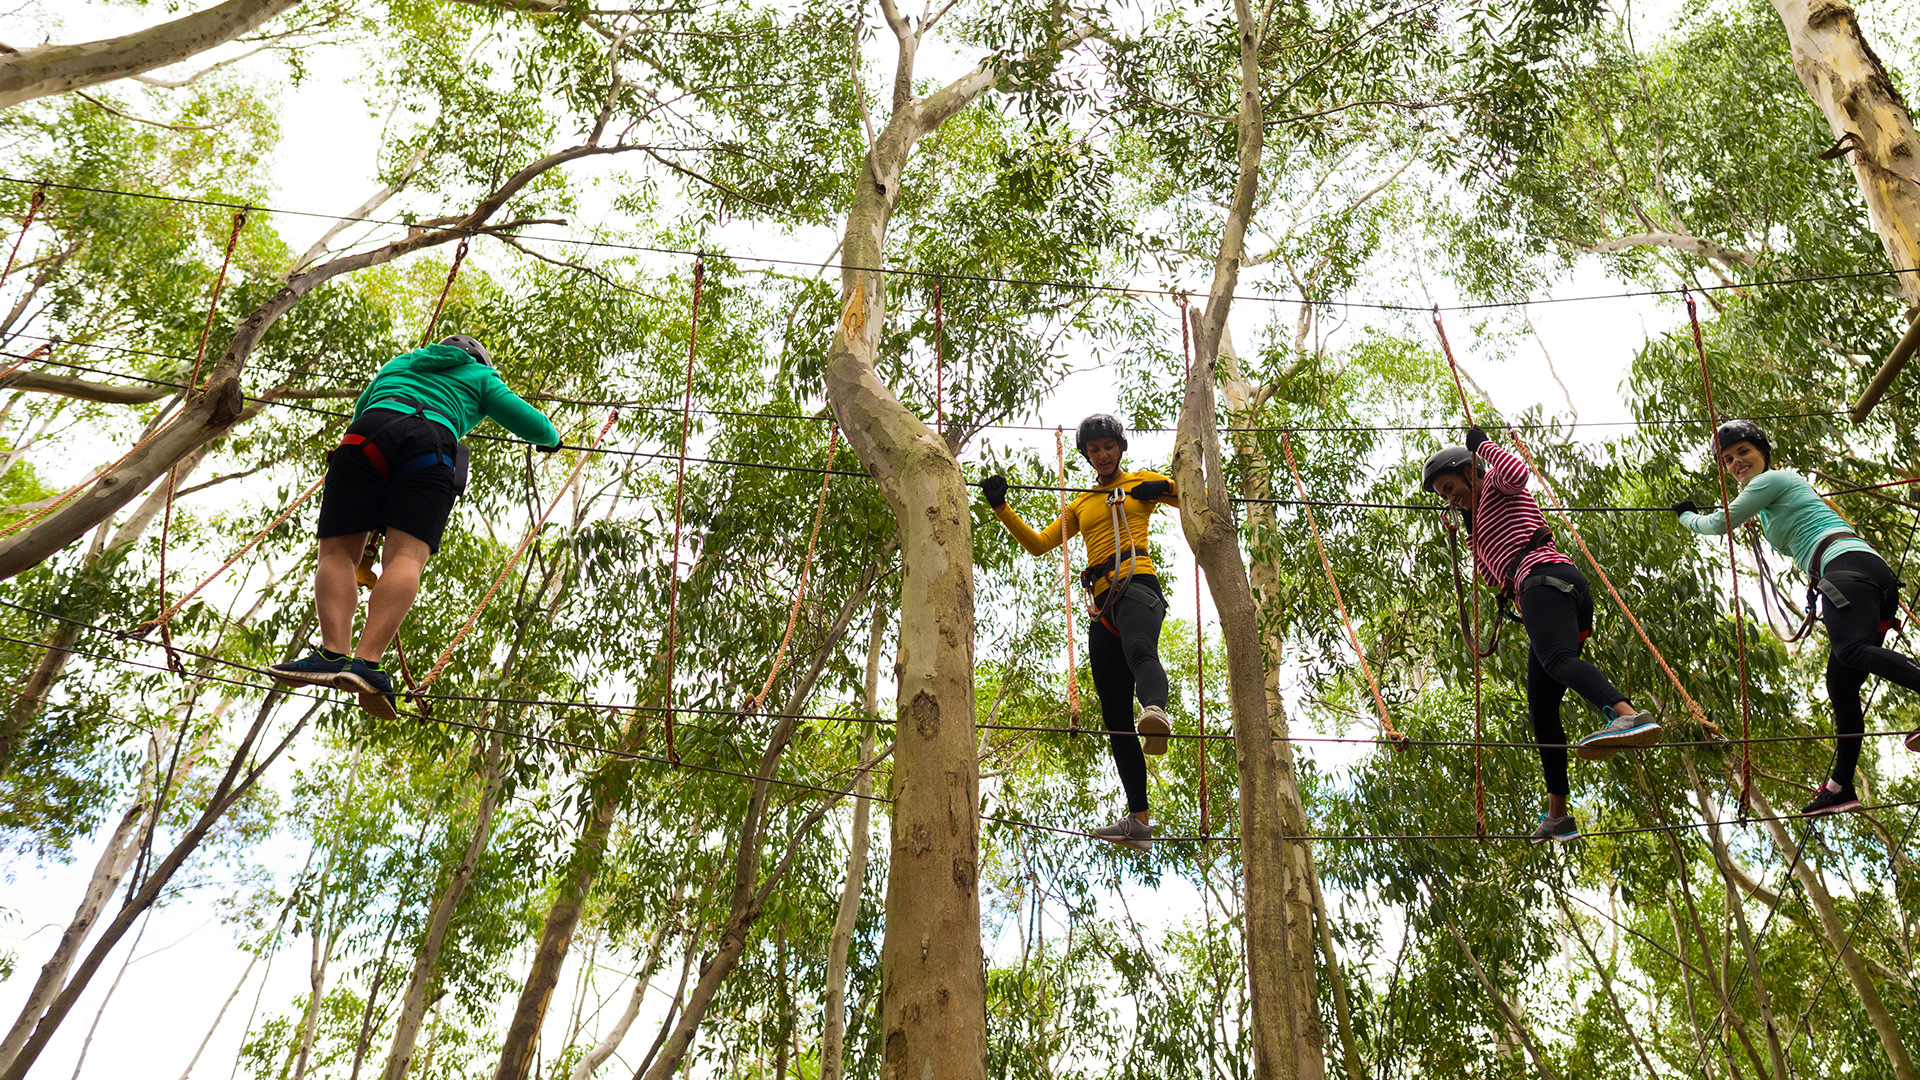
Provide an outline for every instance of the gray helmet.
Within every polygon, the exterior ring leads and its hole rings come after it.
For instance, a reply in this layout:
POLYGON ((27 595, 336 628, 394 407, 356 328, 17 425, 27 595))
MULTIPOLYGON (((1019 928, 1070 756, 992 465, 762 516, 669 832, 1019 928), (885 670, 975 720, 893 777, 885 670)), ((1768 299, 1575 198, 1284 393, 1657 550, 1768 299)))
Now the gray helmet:
POLYGON ((1772 452, 1770 441, 1762 428, 1753 420, 1739 419, 1725 422, 1718 428, 1710 442, 1710 456, 1717 460, 1720 453, 1729 446, 1742 441, 1751 443, 1761 452, 1766 463, 1770 469, 1772 452))
POLYGON ((1091 415, 1082 420, 1078 426, 1076 436, 1076 449, 1084 454, 1088 445, 1092 440, 1102 438, 1112 438, 1118 441, 1121 450, 1127 450, 1128 444, 1124 427, 1118 419, 1111 415, 1102 413, 1091 415))
POLYGON ((1424 464, 1422 486, 1424 491, 1433 494, 1437 480, 1443 475, 1453 473, 1465 476, 1466 469, 1474 463, 1474 455, 1464 446, 1445 447, 1431 455, 1424 464))
POLYGON ((439 344, 450 346, 466 352, 481 364, 489 367, 493 366, 489 353, 484 346, 472 337, 462 334, 452 334, 442 339, 439 344))

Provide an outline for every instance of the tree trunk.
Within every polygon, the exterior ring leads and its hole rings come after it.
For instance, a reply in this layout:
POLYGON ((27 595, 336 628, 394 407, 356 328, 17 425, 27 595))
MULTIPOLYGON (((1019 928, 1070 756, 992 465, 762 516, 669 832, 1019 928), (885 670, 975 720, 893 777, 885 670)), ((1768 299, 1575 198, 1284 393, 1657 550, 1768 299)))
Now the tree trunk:
POLYGON ((1840 963, 1887 1056, 1894 1080, 1917 1080, 1915 1065, 1904 1043, 1898 1026, 1889 1013, 1860 955, 1851 943, 1852 936, 1841 923, 1839 915, 1819 873, 1803 858, 1798 858, 1785 827, 1756 784, 1750 787, 1754 813, 1764 824, 1782 858, 1789 859, 1808 903, 1818 916, 1830 948, 1838 951, 1840 963))
MULTIPOLYGON (((867 151, 843 234, 840 313, 824 371, 829 400, 849 444, 876 479, 897 518, 903 563, 897 657, 897 758, 893 772, 892 847, 885 903, 888 920, 882 951, 882 1080, 966 1080, 984 1076, 987 1061, 986 1008, 978 890, 978 765, 974 737, 972 538, 963 475, 947 444, 901 403, 875 370, 886 321, 884 244, 906 166, 918 141, 1000 83, 1012 66, 995 57, 925 97, 913 97, 913 63, 926 23, 915 32, 891 0, 882 0, 882 10, 899 43, 891 117, 867 151)), ((1093 27, 1082 26, 1052 48, 1056 56, 1083 41, 1093 27)))
POLYGON ((33 99, 76 90, 127 77, 176 63, 231 41, 297 5, 300 0, 226 0, 207 9, 119 37, 78 44, 40 46, 0 57, 0 110, 33 99))
MULTIPOLYGON (((844 1080, 845 1068, 846 987, 848 956, 859 911, 868 856, 871 776, 863 773, 856 786, 850 847, 843 890, 829 940, 824 993, 820 1080, 844 1080)), ((888 621, 877 607, 870 634, 865 683, 865 709, 871 724, 861 743, 861 760, 872 759, 879 717, 878 686, 880 659, 888 621)))
MULTIPOLYGON (((1871 220, 1886 249, 1891 266, 1898 271, 1920 270, 1920 138, 1908 107, 1862 32, 1854 9, 1844 0, 1773 0, 1790 44, 1795 72, 1837 140, 1846 140, 1855 176, 1871 220)), ((1897 274, 1899 286, 1910 307, 1920 307, 1920 273, 1897 274)))
POLYGON ((636 984, 624 1010, 613 1026, 579 1061, 570 1074, 570 1080, 589 1080, 595 1070, 615 1053, 640 1012, 646 992, 679 916, 685 892, 685 882, 676 882, 675 891, 649 949, 647 956, 636 973, 636 984))
MULTIPOLYGON (((333 938, 325 932, 324 919, 316 917, 313 932, 312 954, 310 960, 310 990, 308 1006, 302 1020, 296 1060, 292 1073, 292 1080, 305 1080, 311 1053, 316 1036, 333 945, 333 938)), ((325 883, 323 879, 320 892, 324 895, 325 883)))
POLYGON ((1242 554, 1221 455, 1214 390, 1232 299, 1244 253, 1244 241, 1258 190, 1264 122, 1260 82, 1261 29, 1247 0, 1234 0, 1239 50, 1239 105, 1236 121, 1237 170, 1205 311, 1190 313, 1195 348, 1179 422, 1173 466, 1186 538, 1207 578, 1226 645, 1239 781, 1243 903, 1255 1079, 1320 1080, 1326 1073, 1319 1010, 1311 987, 1313 918, 1308 862, 1304 847, 1304 814, 1290 773, 1282 778, 1273 733, 1285 734, 1285 715, 1267 695, 1262 643, 1251 584, 1242 554))

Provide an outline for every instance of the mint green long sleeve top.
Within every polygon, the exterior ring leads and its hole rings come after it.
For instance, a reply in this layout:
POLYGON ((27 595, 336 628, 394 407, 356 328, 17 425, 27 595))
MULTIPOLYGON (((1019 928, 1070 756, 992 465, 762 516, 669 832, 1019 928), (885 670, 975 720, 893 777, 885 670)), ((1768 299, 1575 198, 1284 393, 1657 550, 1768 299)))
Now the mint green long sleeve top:
MULTIPOLYGON (((1821 540, 1829 535, 1853 531, 1846 521, 1826 503, 1808 481, 1796 473, 1771 468, 1747 483, 1726 511, 1680 514, 1681 524, 1701 535, 1721 535, 1727 533, 1729 517, 1734 527, 1756 518, 1773 549, 1788 556, 1804 571, 1815 577, 1817 571, 1808 564, 1821 540)), ((1827 547, 1823 564, 1839 554, 1850 552, 1874 553, 1874 548, 1859 538, 1837 540, 1827 547)))
POLYGON ((432 344, 400 355, 383 366, 356 401, 354 419, 373 407, 409 412, 417 402, 428 418, 449 429, 457 439, 463 437, 487 417, 519 437, 540 446, 556 446, 561 436, 547 417, 513 392, 494 369, 454 346, 432 344))

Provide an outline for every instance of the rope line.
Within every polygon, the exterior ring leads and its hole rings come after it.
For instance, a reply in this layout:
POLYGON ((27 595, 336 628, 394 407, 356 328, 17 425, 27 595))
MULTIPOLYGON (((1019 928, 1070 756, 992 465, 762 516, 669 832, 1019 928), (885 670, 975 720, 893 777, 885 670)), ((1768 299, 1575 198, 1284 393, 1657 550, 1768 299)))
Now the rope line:
MULTIPOLYGON (((538 535, 582 472, 587 458, 583 455, 577 457, 572 469, 543 514, 529 529, 461 628, 448 643, 426 675, 412 692, 419 697, 438 679, 448 666, 457 647, 477 622, 479 616, 538 535)), ((618 410, 612 410, 594 438, 597 446, 618 417, 618 410)))
MULTIPOLYGON (((534 732, 504 731, 508 737, 552 747, 584 751, 748 780, 765 780, 768 784, 890 804, 894 800, 878 795, 862 796, 845 790, 780 778, 762 778, 753 774, 627 750, 609 748, 534 732)), ((1532 841, 1528 834, 1437 834, 1306 834, 1293 839, 1330 842, 1532 841)), ((1595 837, 1687 832, 1712 827, 1713 822, 1689 822, 1679 824, 1585 831, 1582 836, 1595 837)), ((980 820, 1057 834, 1092 839, 1092 833, 982 813, 980 820)), ((196 672, 192 677, 253 690, 280 689, 289 695, 316 699, 317 694, 196 672)), ((496 728, 420 712, 401 712, 404 717, 472 731, 494 732, 496 728)), ((64 651, 94 659, 157 671, 168 670, 161 665, 70 647, 64 651)), ((1237 841, 1237 835, 1156 836, 1154 843, 1237 841)), ((50 616, 122 640, 155 647, 124 632, 55 616, 50 616)), ((1864 807, 1863 812, 1920 807, 1919 798, 1864 807)), ((264 669, 204 654, 192 654, 206 656, 223 665, 262 676, 269 675, 264 669)), ((0 640, 23 646, 49 649, 48 643, 1 634, 0 640)), ((1770 818, 1748 818, 1750 822, 1799 820, 1800 815, 1781 815, 1770 818)), ((0 599, 0 605, 24 611, 35 610, 0 599)), ((636 709, 642 706, 600 706, 605 708, 636 709)), ((513 704, 513 699, 464 699, 460 700, 498 700, 513 704)), ((728 715, 738 715, 730 710, 711 710, 728 715)), ((554 702, 577 707, 582 703, 554 702)), ((843 720, 860 718, 832 717, 843 720)))
POLYGON ((456 248, 443 289, 426 324, 421 343, 422 348, 431 343, 438 322, 450 294, 451 288, 469 250, 469 239, 463 237, 456 248))
MULTIPOLYGON (((870 267, 728 252, 725 257, 731 261, 896 275, 911 278, 956 280, 980 285, 1044 287, 1120 296, 1173 299, 1185 292, 1175 287, 1154 288, 1019 277, 954 273, 894 266, 870 267)), ((1512 309, 1527 306, 1682 295, 1682 288, 1660 288, 1616 292, 1441 305, 1342 300, 1324 297, 1235 294, 1232 300, 1271 305, 1307 305, 1396 312, 1424 312, 1433 308, 1453 312, 1512 309)), ((1880 269, 1755 280, 1693 287, 1698 291, 1711 292, 1891 277, 1920 272, 1919 267, 1880 269)), ((243 206, 223 201, 27 179, 0 174, 0 182, 239 210, 243 206)), ((556 243, 575 247, 688 257, 704 257, 708 252, 571 237, 514 233, 515 240, 556 243)), ((362 224, 417 228, 417 222, 283 208, 254 206, 262 212, 362 224)))
POLYGON ((164 609, 152 619, 138 625, 132 632, 136 636, 143 636, 152 630, 163 626, 199 593, 233 566, 311 497, 322 489, 326 480, 324 476, 293 500, 264 528, 249 540, 224 563, 192 589, 164 609))
MULTIPOLYGON (((693 272, 686 383, 683 401, 675 500, 675 521, 669 587, 669 609, 666 646, 665 700, 672 703, 676 660, 680 549, 682 536, 687 449, 691 424, 691 408, 697 351, 697 335, 701 296, 705 273, 704 258, 696 261, 693 272)), ((664 715, 666 751, 669 759, 678 761, 674 732, 675 714, 670 707, 664 715)))
POLYGON ((1077 733, 1081 728, 1081 711, 1077 679, 1076 632, 1074 623, 1072 586, 1073 574, 1070 554, 1066 540, 1064 519, 1067 511, 1063 428, 1055 428, 1056 450, 1060 481, 1059 495, 1060 513, 1063 523, 1063 533, 1061 545, 1062 563, 1063 608, 1067 653, 1067 679, 1070 732, 1077 733))
MULTIPOLYGON (((1407 749, 1407 736, 1397 730, 1392 721, 1377 679, 1349 615, 1312 509, 1307 507, 1306 516, 1318 555, 1348 638, 1367 681, 1379 715, 1381 735, 1397 753, 1407 749)), ((1283 435, 1281 445, 1296 487, 1302 498, 1306 497, 1305 485, 1290 447, 1290 440, 1283 435)), ((1479 768, 1476 754, 1476 773, 1479 768)))
MULTIPOLYGON (((1479 562, 1477 549, 1469 533, 1469 582, 1460 594, 1462 608, 1471 610, 1471 632, 1466 643, 1472 659, 1474 714, 1474 803, 1477 829, 1484 836, 1487 832, 1483 756, 1483 750, 1479 744, 1484 738, 1484 709, 1482 659, 1497 646, 1499 625, 1496 618, 1493 637, 1483 655, 1480 644, 1479 604, 1469 591, 1479 588, 1479 562)), ((1450 342, 1446 334, 1438 305, 1432 310, 1432 319, 1469 428, 1475 427, 1475 419, 1450 342)), ((1454 578, 1459 589, 1457 527, 1450 513, 1445 520, 1454 557, 1454 578)))
MULTIPOLYGON (((823 520, 831 474, 823 475, 818 500, 798 583, 783 633, 765 682, 758 694, 750 696, 743 705, 741 711, 750 713, 758 711, 770 692, 788 649, 809 584, 812 563, 823 520)), ((825 461, 830 469, 838 444, 838 425, 831 428, 825 461)))
POLYGON ((1690 323, 1692 341, 1699 359, 1704 398, 1710 425, 1716 433, 1710 444, 1713 450, 1712 470, 1717 478, 1723 519, 1726 523, 1727 554, 1731 583, 1731 596, 1737 649, 1742 730, 1740 813, 1744 817, 1749 807, 1752 782, 1751 747, 1745 741, 1750 735, 1751 710, 1747 651, 1743 612, 1740 599, 1735 529, 1731 521, 1730 502, 1725 469, 1720 466, 1717 439, 1719 423, 1712 390, 1709 366, 1696 304, 1691 292, 1683 292, 1684 299, 1690 323))
POLYGON ((28 212, 24 217, 20 231, 11 249, 6 263, 4 272, 0 272, 0 288, 4 286, 15 266, 19 251, 33 223, 46 200, 46 192, 44 186, 38 186, 33 192, 29 200, 28 212))

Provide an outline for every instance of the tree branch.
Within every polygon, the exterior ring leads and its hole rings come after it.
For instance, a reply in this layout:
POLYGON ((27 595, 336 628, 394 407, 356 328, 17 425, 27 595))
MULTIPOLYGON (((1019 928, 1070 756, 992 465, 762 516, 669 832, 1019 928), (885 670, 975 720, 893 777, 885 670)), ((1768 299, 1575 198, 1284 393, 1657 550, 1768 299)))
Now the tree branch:
POLYGON ((237 38, 293 7, 300 0, 226 0, 207 9, 118 37, 79 44, 42 46, 0 57, 0 108, 136 75, 175 63, 237 38))

